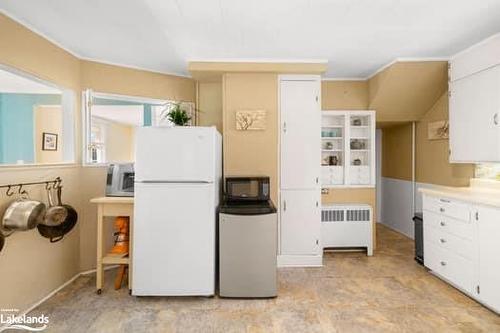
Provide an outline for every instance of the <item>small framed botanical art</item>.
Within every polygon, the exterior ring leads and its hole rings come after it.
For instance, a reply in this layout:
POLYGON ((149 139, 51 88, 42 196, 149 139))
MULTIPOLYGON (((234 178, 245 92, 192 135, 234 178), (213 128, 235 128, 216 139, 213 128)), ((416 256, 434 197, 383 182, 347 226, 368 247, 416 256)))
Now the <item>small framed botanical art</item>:
POLYGON ((266 110, 240 110, 236 112, 236 130, 240 131, 255 130, 266 130, 266 110))
POLYGON ((53 133, 52 133, 43 132, 42 139, 42 150, 47 151, 57 151, 58 147, 58 135, 53 133))
POLYGON ((444 140, 449 139, 449 125, 448 121, 444 120, 442 121, 437 121, 428 123, 428 139, 431 140, 444 140))

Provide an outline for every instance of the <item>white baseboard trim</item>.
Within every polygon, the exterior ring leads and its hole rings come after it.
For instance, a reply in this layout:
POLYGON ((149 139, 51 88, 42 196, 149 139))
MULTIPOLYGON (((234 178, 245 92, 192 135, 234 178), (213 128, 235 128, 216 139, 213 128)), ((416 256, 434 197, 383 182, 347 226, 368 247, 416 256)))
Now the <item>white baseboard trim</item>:
MULTIPOLYGON (((76 274, 67 281, 52 291, 44 297, 35 303, 15 317, 17 318, 27 314, 35 309, 53 296, 58 292, 63 289, 74 281, 81 276, 91 274, 96 272, 96 269, 80 272, 76 274)), ((104 268, 104 270, 114 269, 120 265, 109 265, 104 268)), ((3 324, 5 325, 0 325, 0 333, 7 328, 8 324, 3 324)))
POLYGON ((291 267, 322 267, 323 265, 322 255, 278 255, 277 260, 277 264, 278 268, 291 267))

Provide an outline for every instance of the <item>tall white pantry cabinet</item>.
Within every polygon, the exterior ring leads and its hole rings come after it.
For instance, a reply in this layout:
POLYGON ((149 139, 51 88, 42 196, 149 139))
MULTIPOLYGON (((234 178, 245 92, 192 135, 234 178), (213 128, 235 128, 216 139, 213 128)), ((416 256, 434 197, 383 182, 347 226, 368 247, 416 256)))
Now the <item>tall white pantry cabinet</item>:
POLYGON ((321 80, 319 75, 280 75, 279 80, 280 136, 280 254, 278 258, 278 266, 322 266, 322 248, 320 242, 321 195, 320 177, 321 143, 320 131, 321 125, 321 80))

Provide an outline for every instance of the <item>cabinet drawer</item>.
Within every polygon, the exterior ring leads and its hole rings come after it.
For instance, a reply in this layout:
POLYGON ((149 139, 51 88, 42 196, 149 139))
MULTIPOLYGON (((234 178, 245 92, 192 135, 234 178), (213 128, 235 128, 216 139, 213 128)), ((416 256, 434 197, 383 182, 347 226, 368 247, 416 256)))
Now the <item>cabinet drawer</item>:
POLYGON ((473 242, 470 240, 464 239, 438 229, 430 227, 424 228, 424 236, 425 244, 428 244, 432 246, 442 248, 447 250, 466 259, 471 260, 474 258, 474 253, 473 242))
POLYGON ((473 272, 474 266, 472 261, 462 258, 445 249, 434 246, 426 241, 424 250, 425 252, 425 265, 431 270, 465 291, 472 293, 473 289, 473 272))
POLYGON ((424 211, 424 228, 431 227, 456 236, 469 240, 474 240, 474 225, 471 221, 466 222, 462 220, 459 220, 443 215, 428 211, 424 211))
POLYGON ((423 199, 423 209, 426 210, 444 215, 457 219, 468 222, 470 221, 470 206, 465 203, 442 197, 437 197, 429 196, 425 195, 423 199))

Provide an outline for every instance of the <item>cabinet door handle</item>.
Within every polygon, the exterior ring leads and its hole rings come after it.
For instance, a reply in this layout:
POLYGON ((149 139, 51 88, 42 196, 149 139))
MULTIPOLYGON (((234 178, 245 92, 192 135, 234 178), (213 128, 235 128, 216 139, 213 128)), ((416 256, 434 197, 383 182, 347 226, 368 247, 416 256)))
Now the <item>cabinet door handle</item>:
POLYGON ((495 113, 493 117, 493 119, 494 125, 498 125, 499 124, 498 113, 495 113))
POLYGON ((450 201, 446 199, 440 199, 441 202, 446 203, 450 203, 450 201))
POLYGON ((446 240, 442 238, 441 237, 440 241, 442 244, 446 243, 446 240))
POLYGON ((283 210, 286 211, 286 200, 284 200, 283 205, 283 210))
POLYGON ((446 227, 446 223, 442 221, 441 220, 440 225, 444 227, 445 225, 446 227))
POLYGON ((285 121, 283 124, 283 132, 286 133, 287 131, 287 125, 285 121))
POLYGON ((441 266, 445 266, 448 264, 446 262, 442 261, 440 262, 441 266))
POLYGON ((440 209, 439 209, 441 213, 444 213, 445 211, 445 209, 441 207, 440 209))

